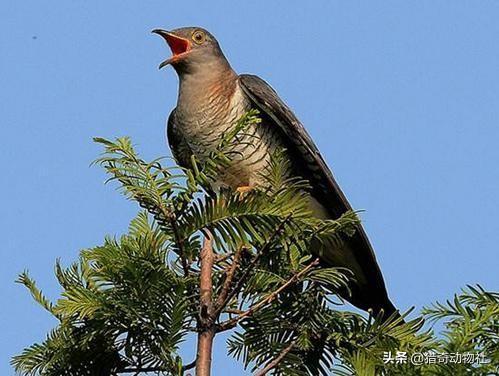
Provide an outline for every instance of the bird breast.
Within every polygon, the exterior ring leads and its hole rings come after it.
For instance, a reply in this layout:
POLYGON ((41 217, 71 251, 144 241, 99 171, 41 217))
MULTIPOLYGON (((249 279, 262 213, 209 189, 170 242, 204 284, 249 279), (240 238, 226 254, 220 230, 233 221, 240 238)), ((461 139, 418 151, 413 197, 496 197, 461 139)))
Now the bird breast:
MULTIPOLYGON (((213 151, 217 148, 223 135, 235 127, 236 123, 245 113, 251 109, 251 103, 237 83, 232 90, 222 87, 213 87, 203 92, 198 91, 196 100, 188 100, 189 106, 183 105, 180 96, 175 115, 175 123, 176 129, 183 137, 196 157, 202 162, 213 151)), ((254 186, 262 183, 261 173, 267 168, 272 153, 276 148, 276 135, 272 134, 271 128, 262 123, 249 125, 249 129, 243 130, 233 143, 228 150, 233 157, 230 166, 220 173, 218 185, 236 188, 242 186, 254 186)))

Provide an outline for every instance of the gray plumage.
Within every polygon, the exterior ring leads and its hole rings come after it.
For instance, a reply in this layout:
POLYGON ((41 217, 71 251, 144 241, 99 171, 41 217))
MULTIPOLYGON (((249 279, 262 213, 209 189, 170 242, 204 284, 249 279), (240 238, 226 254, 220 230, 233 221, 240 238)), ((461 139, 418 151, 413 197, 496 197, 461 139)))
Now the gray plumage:
MULTIPOLYGON (((179 75, 179 92, 177 105, 168 118, 167 135, 171 150, 180 165, 190 168, 190 158, 193 153, 201 160, 218 145, 221 135, 228 131, 242 115, 252 108, 260 109, 262 121, 246 131, 249 142, 234 143, 232 147, 237 156, 231 165, 219 178, 219 184, 235 188, 262 184, 260 172, 267 167, 272 153, 276 148, 285 149, 292 167, 290 173, 307 179, 312 187, 312 208, 318 217, 336 219, 351 208, 316 146, 299 120, 268 84, 257 76, 236 74, 223 54, 217 41, 210 33, 201 28, 181 28, 169 32, 162 30, 153 31, 166 39, 174 54, 159 67, 171 64, 179 75)), ((395 308, 388 298, 382 275, 377 263, 372 247, 363 229, 360 225, 354 236, 346 239, 341 249, 332 249, 321 257, 326 265, 347 267, 353 272, 356 282, 351 284, 351 296, 343 292, 343 297, 361 309, 377 312, 382 309, 388 314, 394 313, 395 308)))

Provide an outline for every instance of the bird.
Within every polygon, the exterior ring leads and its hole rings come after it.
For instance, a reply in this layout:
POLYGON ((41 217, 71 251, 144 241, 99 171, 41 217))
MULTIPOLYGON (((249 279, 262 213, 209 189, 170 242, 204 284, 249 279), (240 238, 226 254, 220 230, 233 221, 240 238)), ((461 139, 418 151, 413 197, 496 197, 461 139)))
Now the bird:
MULTIPOLYGON (((243 192, 263 184, 261 171, 268 167, 273 152, 283 148, 290 163, 290 174, 307 180, 311 186, 310 206, 315 216, 324 219, 336 219, 352 208, 316 145, 303 125, 270 85, 256 75, 236 73, 225 56, 216 38, 206 29, 199 27, 184 27, 171 30, 155 29, 152 32, 162 37, 171 49, 172 56, 160 63, 159 69, 171 65, 179 77, 179 85, 177 103, 168 118, 166 130, 168 142, 174 158, 181 167, 192 168, 192 155, 201 161, 218 147, 221 137, 233 128, 239 119, 252 108, 260 112, 261 121, 244 132, 252 137, 251 142, 235 142, 230 146, 236 156, 230 165, 217 177, 221 185, 243 192)), ((344 239, 340 249, 322 252, 321 261, 329 266, 349 268, 355 279, 349 286, 349 292, 340 292, 342 297, 358 308, 386 318, 398 312, 388 296, 386 286, 372 246, 363 227, 359 223, 353 236, 344 239)))

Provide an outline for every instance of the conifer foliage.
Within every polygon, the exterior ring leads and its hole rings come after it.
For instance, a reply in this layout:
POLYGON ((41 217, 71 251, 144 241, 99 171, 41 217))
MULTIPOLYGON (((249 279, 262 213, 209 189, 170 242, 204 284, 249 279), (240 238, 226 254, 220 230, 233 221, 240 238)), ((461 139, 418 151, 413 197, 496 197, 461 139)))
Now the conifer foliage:
POLYGON ((471 286, 451 302, 435 305, 422 312, 429 320, 446 322, 443 334, 437 337, 430 328, 423 329, 423 316, 410 319, 365 316, 338 308, 342 303, 336 292, 346 289, 351 275, 347 269, 323 267, 319 260, 321 243, 338 244, 354 233, 359 220, 355 212, 348 212, 336 220, 318 220, 309 211, 308 182, 286 177, 289 167, 281 151, 274 154, 270 168, 262 173, 267 182, 266 186, 243 193, 226 188, 212 189, 217 174, 238 156, 231 155, 227 145, 242 138, 249 125, 259 121, 256 111, 251 111, 242 118, 230 133, 223 136, 216 152, 203 164, 192 157, 190 170, 164 166, 162 159, 146 161, 139 157, 128 137, 114 140, 94 139, 105 148, 103 155, 96 161, 129 199, 138 203, 142 209, 131 222, 127 234, 117 238, 107 237, 102 245, 81 251, 77 261, 66 267, 56 262, 55 275, 62 289, 60 300, 50 302, 25 271, 17 281, 27 287, 35 301, 59 321, 43 342, 29 346, 11 360, 15 370, 21 375, 87 375, 152 374, 181 376, 193 371, 199 376, 210 375, 214 337, 221 332, 232 331, 227 346, 228 353, 241 361, 248 370, 256 375, 351 375, 445 375, 492 374, 499 364, 499 294, 471 286), (481 352, 487 362, 480 364, 443 364, 415 365, 383 361, 387 352, 481 352), (188 336, 198 336, 196 359, 182 359, 180 350, 188 336))

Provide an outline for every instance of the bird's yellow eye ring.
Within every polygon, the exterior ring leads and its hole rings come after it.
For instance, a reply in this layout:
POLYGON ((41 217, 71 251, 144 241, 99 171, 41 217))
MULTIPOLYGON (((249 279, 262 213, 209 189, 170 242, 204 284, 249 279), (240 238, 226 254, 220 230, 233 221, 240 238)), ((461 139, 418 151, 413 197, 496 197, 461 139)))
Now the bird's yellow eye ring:
POLYGON ((203 31, 199 30, 195 30, 192 35, 192 39, 195 43, 200 45, 204 43, 206 39, 206 35, 203 31))

